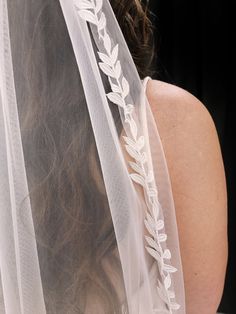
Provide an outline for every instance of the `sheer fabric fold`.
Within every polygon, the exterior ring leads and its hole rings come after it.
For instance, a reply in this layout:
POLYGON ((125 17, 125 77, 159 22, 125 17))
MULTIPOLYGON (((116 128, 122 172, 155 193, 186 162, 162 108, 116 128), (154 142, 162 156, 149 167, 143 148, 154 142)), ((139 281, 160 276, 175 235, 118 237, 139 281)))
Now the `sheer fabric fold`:
POLYGON ((12 314, 119 313, 141 314, 164 313, 185 313, 184 287, 176 217, 168 170, 157 126, 154 120, 145 90, 149 77, 141 81, 131 55, 109 1, 105 0, 36 0, 0 0, 0 279, 0 313, 12 314))

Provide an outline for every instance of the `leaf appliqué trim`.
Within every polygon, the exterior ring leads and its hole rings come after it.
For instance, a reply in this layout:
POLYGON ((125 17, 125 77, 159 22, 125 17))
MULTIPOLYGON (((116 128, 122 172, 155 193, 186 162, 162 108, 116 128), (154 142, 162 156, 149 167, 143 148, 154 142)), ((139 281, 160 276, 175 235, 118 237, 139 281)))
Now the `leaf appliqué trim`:
MULTIPOLYGON (((167 234, 161 231, 164 227, 164 221, 159 218, 160 208, 160 204, 158 200, 158 193, 155 182, 154 174, 152 169, 147 169, 149 165, 145 148, 145 140, 143 135, 138 137, 138 130, 137 125, 132 114, 135 106, 127 103, 126 98, 129 94, 130 90, 129 84, 123 73, 121 64, 118 58, 119 52, 119 45, 112 46, 112 41, 107 32, 106 25, 106 16, 102 10, 103 0, 74 0, 74 5, 80 18, 97 26, 99 37, 103 42, 106 53, 98 52, 98 56, 102 62, 98 63, 101 70, 108 77, 112 92, 106 95, 109 100, 123 109, 125 121, 129 126, 132 137, 127 136, 123 136, 125 143, 125 148, 128 153, 134 160, 128 163, 135 172, 130 174, 131 179, 136 183, 142 186, 147 197, 146 201, 149 212, 146 210, 146 217, 144 223, 149 234, 145 239, 147 243, 146 249, 151 256, 157 261, 162 278, 162 282, 157 278, 157 287, 158 293, 168 307, 169 313, 173 313, 172 310, 178 310, 181 306, 170 299, 175 298, 175 293, 169 289, 171 286, 171 274, 178 270, 174 267, 166 263, 171 257, 171 253, 169 249, 163 249, 161 244, 167 240, 167 234)), ((157 310, 153 309, 154 313, 157 310)))

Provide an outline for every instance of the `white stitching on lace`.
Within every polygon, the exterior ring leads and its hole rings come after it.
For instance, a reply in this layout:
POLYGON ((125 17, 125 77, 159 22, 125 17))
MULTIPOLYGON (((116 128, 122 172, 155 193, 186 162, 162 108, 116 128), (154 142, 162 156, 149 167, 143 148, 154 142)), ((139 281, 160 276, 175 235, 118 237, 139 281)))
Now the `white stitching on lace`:
MULTIPOLYGON (((130 89, 128 81, 123 74, 121 64, 118 59, 119 47, 117 43, 112 49, 112 44, 111 39, 107 32, 106 25, 106 18, 104 12, 101 10, 103 5, 103 0, 74 0, 75 7, 80 17, 86 21, 97 26, 99 37, 103 42, 107 54, 97 52, 102 62, 99 62, 99 67, 108 77, 112 91, 106 95, 110 101, 124 109, 125 122, 129 124, 130 130, 133 138, 123 136, 126 143, 125 148, 129 154, 136 162, 129 161, 130 166, 136 173, 129 174, 132 180, 143 187, 146 197, 147 206, 150 212, 146 211, 146 218, 144 222, 150 236, 144 236, 149 246, 146 246, 148 253, 157 261, 161 275, 163 279, 163 283, 158 280, 157 288, 160 296, 167 305, 170 313, 174 310, 179 310, 180 304, 169 300, 176 297, 174 291, 170 291, 171 281, 170 273, 177 272, 176 268, 165 263, 163 259, 171 259, 171 253, 169 249, 163 250, 161 243, 166 241, 167 237, 166 233, 159 233, 160 230, 164 228, 164 221, 158 218, 161 205, 158 200, 158 193, 155 182, 153 170, 148 169, 146 172, 145 165, 147 162, 147 153, 143 149, 145 145, 144 135, 137 138, 138 130, 136 123, 132 115, 134 108, 134 104, 127 104, 125 99, 129 93, 130 89)), ((158 310, 153 309, 155 314, 158 310)))

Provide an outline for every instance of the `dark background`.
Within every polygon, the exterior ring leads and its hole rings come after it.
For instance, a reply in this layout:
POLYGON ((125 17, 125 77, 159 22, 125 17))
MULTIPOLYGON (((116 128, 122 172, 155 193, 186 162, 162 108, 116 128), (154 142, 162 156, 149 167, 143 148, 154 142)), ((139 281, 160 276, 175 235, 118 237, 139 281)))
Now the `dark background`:
POLYGON ((228 221, 229 255, 224 293, 218 310, 227 313, 236 313, 236 305, 234 295, 236 291, 236 255, 233 249, 236 228, 235 213, 235 180, 236 176, 234 140, 233 134, 236 130, 236 122, 234 114, 234 107, 236 103, 235 60, 236 55, 232 43, 235 38, 234 34, 236 15, 233 10, 233 3, 228 0, 150 0, 150 8, 153 13, 152 18, 156 27, 155 36, 158 57, 156 64, 157 73, 153 78, 162 80, 179 86, 187 90, 200 99, 209 110, 215 123, 219 137, 224 161, 227 181, 228 197, 228 221))

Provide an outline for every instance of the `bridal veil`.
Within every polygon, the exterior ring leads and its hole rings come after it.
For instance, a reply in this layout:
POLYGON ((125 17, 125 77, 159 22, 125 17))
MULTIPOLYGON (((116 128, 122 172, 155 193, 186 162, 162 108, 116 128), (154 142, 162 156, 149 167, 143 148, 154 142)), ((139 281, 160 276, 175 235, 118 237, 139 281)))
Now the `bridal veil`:
POLYGON ((94 314, 111 314, 115 313, 146 314, 185 313, 184 287, 176 217, 168 170, 159 134, 139 75, 109 0, 0 0, 0 313, 11 314, 70 314, 75 313, 94 314))

